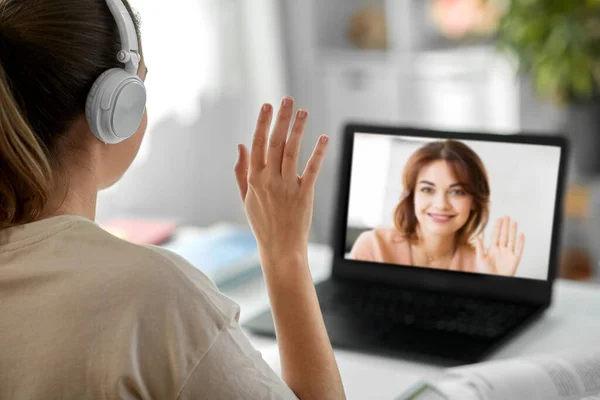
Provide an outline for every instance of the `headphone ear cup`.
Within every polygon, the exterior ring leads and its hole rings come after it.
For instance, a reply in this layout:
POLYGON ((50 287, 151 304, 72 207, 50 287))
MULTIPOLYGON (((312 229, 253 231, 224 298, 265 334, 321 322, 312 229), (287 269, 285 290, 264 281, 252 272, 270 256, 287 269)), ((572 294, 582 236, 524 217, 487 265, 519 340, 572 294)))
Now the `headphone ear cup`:
POLYGON ((146 104, 146 91, 143 81, 136 75, 132 75, 119 68, 113 68, 100 75, 94 83, 86 100, 86 117, 93 133, 98 139, 106 143, 118 143, 132 136, 138 128, 144 115, 146 104))
POLYGON ((100 119, 98 115, 100 107, 98 98, 102 97, 98 95, 99 89, 103 84, 106 80, 110 73, 114 71, 114 69, 111 69, 104 72, 96 79, 91 88, 86 100, 86 106, 85 108, 86 118, 92 132, 98 139, 103 140, 100 134, 100 119))

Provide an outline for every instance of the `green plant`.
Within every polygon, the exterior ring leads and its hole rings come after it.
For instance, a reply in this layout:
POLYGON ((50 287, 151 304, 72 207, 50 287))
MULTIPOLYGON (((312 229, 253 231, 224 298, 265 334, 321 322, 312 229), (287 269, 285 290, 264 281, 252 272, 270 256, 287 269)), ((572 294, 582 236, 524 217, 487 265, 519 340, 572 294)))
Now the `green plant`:
POLYGON ((508 0, 504 14, 499 24, 498 41, 500 48, 508 51, 516 56, 520 71, 530 74, 538 92, 544 97, 557 100, 561 103, 583 101, 600 95, 600 0, 508 0))

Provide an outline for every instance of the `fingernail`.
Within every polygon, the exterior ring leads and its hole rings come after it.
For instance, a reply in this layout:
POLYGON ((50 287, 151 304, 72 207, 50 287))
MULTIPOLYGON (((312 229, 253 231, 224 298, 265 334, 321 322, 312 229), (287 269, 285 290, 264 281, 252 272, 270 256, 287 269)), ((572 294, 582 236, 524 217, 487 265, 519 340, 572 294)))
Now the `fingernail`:
POLYGON ((241 154, 241 144, 238 144, 237 148, 238 150, 238 156, 242 155, 241 154))
POLYGON ((298 117, 299 119, 303 119, 306 118, 307 114, 307 111, 303 110, 300 110, 298 113, 298 117))
POLYGON ((284 107, 288 107, 290 106, 292 101, 291 98, 287 97, 282 100, 282 106, 284 107))
POLYGON ((268 112, 270 109, 270 104, 264 104, 262 108, 263 113, 264 112, 268 112))
POLYGON ((330 139, 326 136, 322 136, 321 138, 321 142, 324 144, 327 144, 329 140, 330 139))

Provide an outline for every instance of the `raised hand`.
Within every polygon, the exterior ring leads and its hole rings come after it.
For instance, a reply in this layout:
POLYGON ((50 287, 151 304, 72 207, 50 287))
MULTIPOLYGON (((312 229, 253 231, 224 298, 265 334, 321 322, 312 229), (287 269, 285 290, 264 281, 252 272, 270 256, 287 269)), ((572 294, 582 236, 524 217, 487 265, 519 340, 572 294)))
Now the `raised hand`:
POLYGON ((260 112, 252 144, 251 155, 243 145, 239 146, 239 158, 234 170, 248 219, 258 243, 260 260, 271 306, 281 361, 282 377, 297 397, 303 398, 345 399, 344 389, 330 341, 324 324, 308 262, 308 237, 312 220, 315 184, 324 158, 328 139, 321 135, 301 177, 297 173, 299 150, 308 115, 305 110, 298 110, 288 139, 288 130, 294 114, 293 99, 285 98, 282 102, 272 134, 268 137, 273 113, 270 105, 266 104, 260 112))
POLYGON ((309 232, 312 220, 315 184, 324 158, 328 140, 326 136, 320 137, 301 177, 297 173, 300 145, 308 117, 307 110, 298 110, 288 140, 288 132, 294 112, 293 99, 286 97, 282 102, 270 140, 268 137, 274 109, 266 103, 260 112, 253 139, 251 155, 243 145, 239 145, 239 156, 235 171, 237 181, 250 225, 256 237, 261 253, 276 257, 282 253, 306 253, 307 249, 309 232))
POLYGON ((479 236, 476 241, 476 248, 477 268, 478 272, 499 275, 514 276, 520 262, 524 247, 524 242, 525 238, 523 233, 517 233, 517 221, 507 216, 497 220, 492 234, 490 246, 487 252, 484 249, 482 240, 479 236))

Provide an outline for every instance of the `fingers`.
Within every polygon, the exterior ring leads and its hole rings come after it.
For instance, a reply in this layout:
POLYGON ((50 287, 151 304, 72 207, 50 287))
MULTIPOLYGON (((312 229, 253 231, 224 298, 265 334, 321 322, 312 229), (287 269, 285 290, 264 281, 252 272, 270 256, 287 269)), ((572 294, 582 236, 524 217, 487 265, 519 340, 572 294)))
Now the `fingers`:
POLYGON ((475 267, 477 272, 482 273, 490 273, 491 271, 488 258, 485 252, 483 241, 481 237, 477 237, 475 245, 476 245, 476 260, 475 267))
MULTIPOLYGON (((517 256, 517 267, 519 263, 524 249, 525 237, 524 233, 521 232, 518 236, 516 243, 515 250, 515 252, 517 256)), ((516 266, 515 269, 516 271, 516 266)))
POLYGON ((306 124, 308 115, 307 111, 300 109, 296 114, 296 118, 289 138, 285 146, 284 151, 281 171, 284 178, 291 179, 297 176, 298 162, 300 147, 306 124))
POLYGON ((517 236, 517 231, 518 225, 516 220, 512 220, 511 224, 510 222, 510 227, 508 236, 508 240, 507 247, 512 251, 516 250, 515 249, 515 243, 517 236))
POLYGON ((490 247, 497 246, 499 245, 500 235, 502 224, 503 219, 499 218, 496 222, 492 234, 491 238, 490 247))
POLYGON ((267 154, 267 167, 272 174, 281 175, 282 159, 284 149, 288 135, 289 127, 293 112, 293 99, 290 97, 286 97, 282 100, 281 105, 273 131, 269 140, 269 144, 267 154))
POLYGON ((319 138, 312 155, 307 163, 305 170, 302 176, 302 186, 313 189, 318 177, 325 155, 327 144, 329 140, 327 136, 323 135, 319 138))
POLYGON ((248 180, 249 160, 249 156, 248 151, 241 143, 238 147, 239 156, 238 154, 238 160, 235 167, 235 172, 236 178, 242 201, 245 201, 246 196, 248 188, 248 180))
POLYGON ((476 240, 476 255, 477 259, 482 260, 485 258, 485 252, 483 242, 481 238, 482 237, 477 237, 476 240))
POLYGON ((507 215, 502 219, 499 243, 500 246, 506 247, 508 242, 508 234, 510 226, 510 219, 507 215))
POLYGON ((264 104, 259 114, 255 131, 252 143, 250 159, 250 168, 259 171, 265 167, 266 161, 267 141, 272 118, 272 106, 269 104, 264 104))

